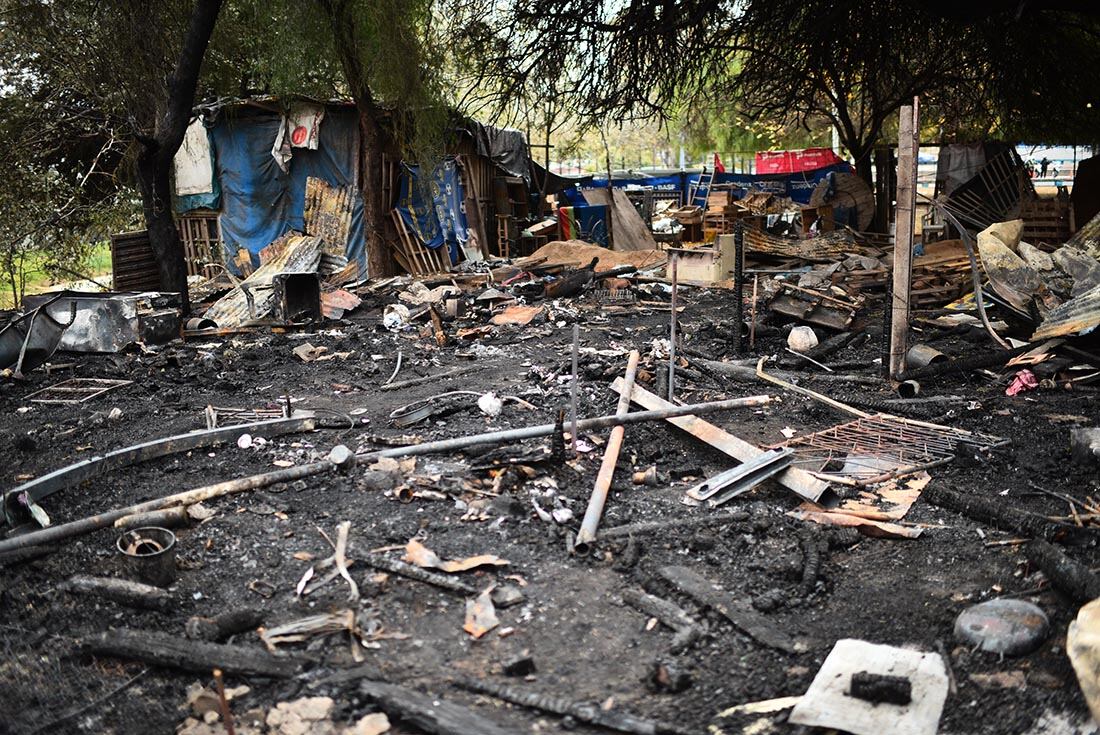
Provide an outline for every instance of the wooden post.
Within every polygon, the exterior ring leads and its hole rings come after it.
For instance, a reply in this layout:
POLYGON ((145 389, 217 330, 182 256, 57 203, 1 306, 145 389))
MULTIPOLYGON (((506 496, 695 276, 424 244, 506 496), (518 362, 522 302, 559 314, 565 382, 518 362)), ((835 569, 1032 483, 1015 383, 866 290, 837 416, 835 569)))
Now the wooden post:
POLYGON ((893 266, 893 280, 890 361, 890 376, 897 379, 905 370, 905 357, 907 349, 912 252, 915 223, 915 205, 917 170, 917 152, 919 144, 919 99, 915 96, 912 106, 903 106, 900 111, 896 227, 893 266))

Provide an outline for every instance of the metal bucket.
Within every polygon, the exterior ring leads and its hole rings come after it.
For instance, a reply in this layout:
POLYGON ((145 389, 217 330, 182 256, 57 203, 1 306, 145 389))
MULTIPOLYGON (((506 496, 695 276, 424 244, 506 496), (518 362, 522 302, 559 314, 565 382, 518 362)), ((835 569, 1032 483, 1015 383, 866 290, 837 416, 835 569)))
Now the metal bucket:
POLYGON ((176 580, 176 537, 169 529, 151 526, 133 529, 120 536, 116 544, 126 563, 128 575, 142 582, 161 587, 169 587, 176 580))

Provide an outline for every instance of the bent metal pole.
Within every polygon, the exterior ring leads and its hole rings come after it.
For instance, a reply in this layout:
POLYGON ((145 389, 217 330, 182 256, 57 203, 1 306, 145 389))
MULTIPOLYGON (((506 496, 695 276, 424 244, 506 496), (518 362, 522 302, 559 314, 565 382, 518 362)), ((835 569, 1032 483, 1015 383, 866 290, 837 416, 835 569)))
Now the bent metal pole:
MULTIPOLYGON (((323 460, 318 462, 218 483, 102 513, 97 515, 28 533, 0 541, 0 553, 49 543, 85 534, 110 526, 118 519, 132 514, 193 503, 234 493, 247 491, 333 471, 337 468, 333 462, 323 460)), ((483 444, 500 444, 553 435, 557 424, 550 423, 521 428, 490 432, 359 454, 361 462, 386 457, 415 456, 459 450, 483 444)), ((724 410, 764 406, 773 400, 768 394, 679 406, 661 409, 583 419, 578 422, 578 431, 589 431, 623 425, 663 420, 686 415, 702 415, 724 410)))
MULTIPOLYGON (((576 546, 583 547, 596 541, 596 531, 602 515, 625 433, 625 426, 619 425, 612 429, 592 493, 576 539, 576 546)), ((630 401, 640 356, 638 350, 632 350, 629 354, 624 383, 624 389, 620 395, 617 407, 616 416, 624 416, 629 413, 630 401)), ((672 377, 672 368, 670 364, 670 380, 672 377)))

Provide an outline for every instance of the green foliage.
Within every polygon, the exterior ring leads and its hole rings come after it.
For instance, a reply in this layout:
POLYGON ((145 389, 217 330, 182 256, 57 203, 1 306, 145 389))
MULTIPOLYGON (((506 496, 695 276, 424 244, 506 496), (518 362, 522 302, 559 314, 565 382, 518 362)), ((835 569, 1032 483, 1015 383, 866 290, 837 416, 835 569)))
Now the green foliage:
POLYGON ((450 115, 449 99, 445 96, 441 65, 428 57, 436 42, 433 0, 271 0, 247 0, 231 4, 231 15, 249 29, 244 42, 251 59, 251 79, 254 87, 287 100, 298 94, 321 99, 355 98, 360 81, 369 97, 369 103, 380 109, 404 156, 412 160, 430 160, 440 155, 450 115))

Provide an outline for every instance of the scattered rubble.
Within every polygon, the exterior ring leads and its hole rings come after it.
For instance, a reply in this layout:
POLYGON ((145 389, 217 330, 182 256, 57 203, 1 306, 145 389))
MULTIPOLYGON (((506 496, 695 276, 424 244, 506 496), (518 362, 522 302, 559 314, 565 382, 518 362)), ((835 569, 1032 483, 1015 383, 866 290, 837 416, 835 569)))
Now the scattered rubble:
MULTIPOLYGON (((1023 731, 1046 713, 1041 687, 1061 706, 1085 708, 1065 676, 1067 652, 1088 707, 1098 711, 1091 602, 1100 595, 1095 553, 1100 524, 1095 416, 1100 262, 1089 244, 1026 242, 1024 220, 1008 220, 931 243, 913 258, 903 372, 890 376, 889 294, 894 246, 833 221, 840 199, 825 188, 812 207, 758 191, 738 200, 721 188, 665 212, 664 231, 617 249, 545 238, 518 257, 473 257, 438 273, 445 251, 419 252, 414 228, 399 231, 412 275, 368 280, 327 242, 344 222, 334 211, 324 235, 288 233, 264 249, 254 270, 195 283, 195 321, 164 295, 46 300, 0 330, 0 368, 8 369, 10 455, 0 543, 5 618, 21 637, 70 643, 63 665, 99 678, 142 661, 162 694, 179 683, 175 672, 224 673, 229 685, 193 684, 182 719, 155 722, 189 735, 227 731, 267 733, 499 733, 528 729, 534 715, 495 704, 499 699, 577 725, 635 733, 734 732, 746 717, 862 733, 935 734, 942 719, 957 731, 970 722, 963 700, 1010 695, 1028 703, 1017 721, 999 713, 986 731, 1023 731), (174 529, 175 546, 155 586, 139 583, 118 536, 149 528, 174 529), (51 375, 62 353, 79 362, 63 380, 51 375), (108 329, 90 330, 90 314, 113 314, 108 329), (950 652, 939 639, 953 622, 958 647, 950 652)), ((603 194, 621 246, 640 223, 626 198, 603 194)))

